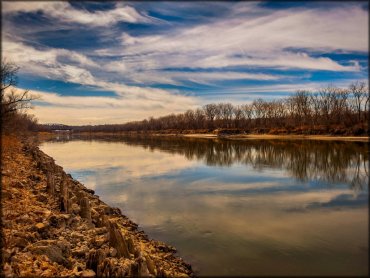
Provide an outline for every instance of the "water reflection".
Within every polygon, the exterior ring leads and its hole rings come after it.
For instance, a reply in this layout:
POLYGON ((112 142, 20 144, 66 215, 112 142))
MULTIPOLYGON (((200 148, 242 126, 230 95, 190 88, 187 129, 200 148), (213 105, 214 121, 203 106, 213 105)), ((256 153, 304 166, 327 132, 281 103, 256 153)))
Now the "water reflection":
POLYGON ((350 142, 257 140, 243 141, 214 140, 189 138, 141 137, 103 138, 87 140, 81 137, 74 141, 44 143, 42 149, 53 157, 68 171, 91 187, 95 186, 96 191, 106 202, 119 207, 153 237, 167 242, 177 247, 181 255, 191 262, 200 275, 365 275, 369 272, 367 267, 368 251, 368 153, 366 144, 350 142))
MULTIPOLYGON (((346 183, 356 190, 362 190, 367 186, 369 177, 368 168, 368 158, 367 144, 362 142, 320 141, 298 140, 254 140, 242 141, 198 139, 192 138, 146 137, 134 137, 107 137, 90 139, 90 140, 117 141, 123 142, 129 146, 140 146, 152 152, 156 150, 173 154, 179 154, 184 156, 190 160, 196 160, 204 162, 207 166, 225 166, 230 167, 235 164, 243 164, 250 165, 257 170, 261 170, 268 168, 283 169, 289 171, 289 174, 301 181, 317 181, 331 183, 346 183)), ((81 137, 74 136, 81 139, 81 137)))

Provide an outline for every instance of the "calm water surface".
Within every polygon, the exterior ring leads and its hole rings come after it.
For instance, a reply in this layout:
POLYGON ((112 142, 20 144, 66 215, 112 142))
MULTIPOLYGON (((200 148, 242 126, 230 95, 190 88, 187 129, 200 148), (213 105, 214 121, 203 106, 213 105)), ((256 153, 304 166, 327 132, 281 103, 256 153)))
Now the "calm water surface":
POLYGON ((144 230, 151 237, 169 243, 177 248, 181 257, 191 264, 198 275, 368 275, 368 151, 366 143, 349 142, 260 140, 238 141, 179 138, 158 138, 128 137, 117 139, 87 139, 57 140, 42 143, 41 149, 55 159, 57 163, 88 187, 94 189, 101 199, 110 205, 118 207, 144 230))

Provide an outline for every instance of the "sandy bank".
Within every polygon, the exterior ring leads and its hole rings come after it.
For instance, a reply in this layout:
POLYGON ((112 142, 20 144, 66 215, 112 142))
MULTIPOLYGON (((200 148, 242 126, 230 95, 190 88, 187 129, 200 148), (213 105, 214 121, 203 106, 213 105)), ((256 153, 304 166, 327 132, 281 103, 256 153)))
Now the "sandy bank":
MULTIPOLYGON (((246 140, 271 139, 294 140, 323 140, 344 141, 348 141, 369 142, 369 136, 346 136, 324 135, 312 135, 290 134, 283 135, 263 134, 240 134, 218 135, 214 133, 166 133, 144 132, 137 133, 133 132, 127 132, 115 133, 101 132, 91 133, 85 132, 79 133, 77 132, 73 134, 79 135, 95 137, 108 136, 116 137, 125 136, 141 136, 176 137, 203 138, 212 139, 221 138, 225 139, 240 140, 246 140)), ((45 133, 38 133, 38 137, 42 139, 48 139, 52 138, 56 136, 56 134, 44 132, 45 133)))
POLYGON ((293 140, 298 139, 303 140, 301 139, 310 140, 331 140, 352 141, 369 142, 369 137, 342 136, 317 135, 280 135, 258 134, 228 135, 222 136, 218 136, 215 134, 180 134, 176 136, 199 138, 221 138, 239 140, 243 140, 254 139, 252 140, 261 139, 276 139, 293 140))
POLYGON ((138 230, 137 225, 124 216, 118 208, 112 208, 100 200, 98 196, 63 171, 62 167, 55 164, 53 159, 45 154, 36 147, 20 143, 12 138, 5 138, 3 142, 2 163, 2 204, 3 244, 2 253, 3 273, 6 277, 19 276, 63 276, 68 277, 149 276, 163 276, 167 277, 192 276, 191 267, 180 258, 175 256, 176 249, 159 241, 150 240, 144 232, 138 230))

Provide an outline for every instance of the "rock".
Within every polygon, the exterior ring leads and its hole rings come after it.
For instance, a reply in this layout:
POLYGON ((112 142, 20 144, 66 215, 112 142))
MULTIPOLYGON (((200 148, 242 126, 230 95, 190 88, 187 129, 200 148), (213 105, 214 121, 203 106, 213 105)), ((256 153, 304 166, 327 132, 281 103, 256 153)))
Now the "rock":
POLYGON ((84 191, 92 195, 96 194, 95 193, 95 191, 91 189, 85 188, 83 188, 84 191))
POLYGON ((50 260, 59 264, 66 264, 66 258, 64 258, 62 251, 58 246, 52 245, 48 245, 50 246, 33 246, 30 248, 28 249, 34 253, 40 255, 46 255, 50 260))
POLYGON ((81 277, 88 278, 95 277, 96 275, 96 274, 93 270, 89 269, 84 270, 81 274, 81 277))
POLYGON ((52 198, 55 194, 56 189, 55 188, 55 179, 54 175, 50 172, 48 170, 46 177, 47 175, 47 185, 46 187, 47 191, 52 198))
POLYGON ((80 214, 81 217, 87 219, 90 224, 91 222, 91 218, 90 203, 87 197, 83 197, 80 201, 80 205, 81 209, 80 214))
POLYGON ((16 237, 16 239, 14 241, 14 246, 18 247, 22 249, 26 247, 28 245, 28 241, 24 238, 22 237, 16 237))
POLYGON ((97 228, 93 229, 94 234, 99 235, 107 233, 108 231, 106 227, 100 227, 102 228, 97 228))
POLYGON ((138 265, 139 270, 138 268, 139 275, 138 276, 142 277, 146 277, 151 276, 149 271, 147 265, 145 258, 142 258, 142 256, 139 260, 138 265))
POLYGON ((98 212, 93 208, 91 208, 90 212, 91 210, 91 216, 95 221, 99 221, 98 220, 100 216, 98 212))
POLYGON ((66 241, 61 241, 53 240, 47 239, 49 240, 41 240, 37 242, 32 245, 27 245, 27 250, 31 252, 31 254, 36 255, 43 255, 49 258, 51 262, 56 262, 54 263, 60 264, 68 268, 71 266, 71 262, 68 258, 70 255, 70 244, 66 241))
POLYGON ((85 237, 84 235, 78 232, 74 232, 76 231, 72 232, 71 235, 70 233, 71 237, 76 238, 79 240, 83 240, 85 237))
POLYGON ((126 236, 126 240, 127 246, 128 249, 131 254, 136 254, 137 252, 135 251, 137 251, 135 247, 135 245, 133 241, 131 236, 127 235, 129 236, 126 236))
POLYGON ((2 170, 1 174, 4 176, 11 176, 11 171, 9 170, 2 170))
POLYGON ((117 255, 117 250, 115 248, 111 247, 110 249, 110 253, 109 253, 111 257, 116 257, 117 255))
POLYGON ((69 213, 69 204, 68 199, 69 201, 68 185, 66 179, 63 179, 61 183, 60 196, 60 209, 62 212, 66 212, 69 213))
POLYGON ((3 249, 2 252, 2 258, 4 262, 6 262, 10 259, 11 255, 11 250, 9 249, 3 249))
POLYGON ((98 269, 98 267, 103 261, 106 257, 107 253, 102 249, 100 249, 96 250, 94 249, 90 251, 87 257, 86 266, 87 269, 91 269, 95 271, 99 270, 98 269))
POLYGON ((110 214, 115 215, 122 215, 122 213, 120 209, 116 207, 112 207, 111 209, 110 207, 110 214))
POLYGON ((41 193, 37 194, 37 197, 36 197, 38 201, 43 203, 47 203, 49 199, 48 198, 45 194, 41 193))
POLYGON ((41 181, 41 177, 37 175, 32 174, 28 176, 29 179, 35 182, 40 182, 41 181))
POLYGON ((118 257, 130 258, 130 255, 126 241, 120 230, 118 228, 116 224, 111 222, 112 221, 108 221, 109 237, 109 242, 112 247, 116 248, 118 257))
POLYGON ((62 216, 64 215, 51 215, 48 220, 49 220, 49 224, 51 227, 58 228, 63 228, 63 230, 66 226, 66 221, 65 217, 62 216))
POLYGON ((17 219, 23 222, 28 223, 34 222, 33 221, 28 214, 24 214, 17 219))
POLYGON ((76 215, 80 214, 81 209, 79 205, 75 203, 74 202, 71 206, 71 213, 75 214, 76 215))
POLYGON ((3 267, 3 273, 4 277, 15 277, 15 275, 12 268, 10 264, 6 263, 5 263, 3 267))
POLYGON ((34 213, 38 214, 36 215, 41 215, 44 219, 44 217, 47 218, 51 215, 52 212, 50 210, 46 209, 40 209, 38 210, 34 210, 34 213))
POLYGON ((89 252, 89 248, 87 246, 83 245, 83 246, 76 248, 72 250, 72 255, 82 257, 87 256, 88 252, 89 252))
POLYGON ((169 245, 167 245, 163 243, 159 243, 156 247, 161 251, 165 252, 169 252, 174 253, 176 252, 176 249, 173 247, 169 245))
POLYGON ((40 276, 43 277, 49 277, 53 276, 53 273, 51 269, 48 269, 43 272, 42 273, 40 276))
POLYGON ((150 273, 156 276, 157 276, 156 266, 155 265, 153 261, 148 254, 147 256, 145 256, 147 266, 150 273))
POLYGON ((47 226, 43 223, 37 223, 35 226, 35 227, 37 231, 41 231, 45 229, 46 227, 47 226))
POLYGON ((104 236, 102 237, 100 237, 94 238, 93 243, 94 241, 95 246, 100 247, 105 243, 107 242, 107 238, 104 236))
POLYGON ((47 270, 50 266, 50 264, 48 262, 42 261, 40 267, 41 270, 47 270))

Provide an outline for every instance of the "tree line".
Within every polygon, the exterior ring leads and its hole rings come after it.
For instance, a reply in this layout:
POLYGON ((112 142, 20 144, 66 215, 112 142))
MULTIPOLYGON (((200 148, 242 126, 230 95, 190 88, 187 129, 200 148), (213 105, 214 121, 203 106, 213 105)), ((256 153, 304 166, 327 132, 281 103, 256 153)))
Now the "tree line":
MULTIPOLYGON (((368 129, 369 111, 369 97, 368 88, 365 82, 354 82, 347 88, 341 88, 334 86, 328 86, 317 91, 299 90, 292 96, 268 101, 260 98, 248 104, 234 105, 230 103, 207 104, 200 108, 177 114, 172 114, 156 118, 152 117, 139 121, 130 122, 123 124, 87 126, 75 126, 71 127, 74 131, 85 132, 134 132, 167 131, 175 132, 223 129, 232 132, 277 133, 292 132, 314 134, 326 133, 345 134, 366 134, 368 129)), ((44 125, 42 128, 47 129, 44 125)))

